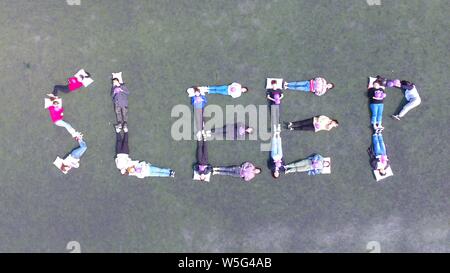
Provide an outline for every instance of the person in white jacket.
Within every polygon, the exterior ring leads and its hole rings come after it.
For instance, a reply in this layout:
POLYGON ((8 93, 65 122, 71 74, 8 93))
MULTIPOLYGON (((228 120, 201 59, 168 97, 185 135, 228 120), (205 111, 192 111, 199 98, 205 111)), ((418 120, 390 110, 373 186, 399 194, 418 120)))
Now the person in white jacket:
POLYGON ((404 91, 405 98, 408 102, 408 103, 404 105, 401 111, 397 114, 392 115, 393 118, 397 120, 401 120, 408 112, 414 108, 415 108, 421 104, 421 99, 417 90, 416 85, 408 81, 394 81, 394 86, 404 91))

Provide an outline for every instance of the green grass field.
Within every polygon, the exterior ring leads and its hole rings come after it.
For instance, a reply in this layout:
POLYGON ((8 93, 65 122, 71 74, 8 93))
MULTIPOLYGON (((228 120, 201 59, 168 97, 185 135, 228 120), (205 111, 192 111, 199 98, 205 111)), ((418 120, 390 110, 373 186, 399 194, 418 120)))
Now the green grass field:
POLYGON ((379 241, 382 252, 450 252, 449 115, 450 6, 447 0, 382 0, 380 6, 369 6, 365 0, 280 0, 238 1, 174 0, 82 1, 80 6, 70 6, 64 0, 0 1, 0 72, 1 76, 0 157, 0 252, 65 252, 68 241, 79 241, 83 252, 365 252, 368 241, 379 241), (339 119, 341 127, 329 133, 282 133, 286 162, 303 158, 315 152, 333 157, 333 175, 313 177, 301 174, 273 180, 266 166, 268 153, 260 151, 260 141, 209 143, 211 163, 229 165, 249 160, 264 168, 263 174, 249 184, 235 179, 214 176, 210 184, 199 184, 191 180, 196 145, 194 141, 173 141, 170 135, 172 106, 190 103, 184 90, 193 85, 242 82, 252 90, 238 99, 210 95, 210 104, 265 105, 265 78, 271 76, 294 80, 307 79, 321 74, 336 83, 336 89, 322 97, 288 92, 283 103, 282 120, 302 119, 322 114, 339 119), (399 123, 390 118, 402 101, 402 92, 390 88, 385 104, 385 138, 395 176, 382 183, 376 183, 372 176, 366 150, 372 141, 366 92, 367 76, 376 74, 410 80, 417 83, 423 102, 399 123), (114 164, 114 113, 110 96, 110 72, 122 71, 131 93, 129 119, 131 157, 176 169, 176 179, 140 179, 120 176, 114 164), (47 110, 43 109, 43 98, 57 84, 62 84, 81 67, 87 69, 95 80, 94 85, 73 94, 64 95, 65 119, 84 134, 89 148, 81 161, 81 167, 64 176, 51 164, 57 155, 63 156, 77 145, 63 129, 52 125, 47 110))

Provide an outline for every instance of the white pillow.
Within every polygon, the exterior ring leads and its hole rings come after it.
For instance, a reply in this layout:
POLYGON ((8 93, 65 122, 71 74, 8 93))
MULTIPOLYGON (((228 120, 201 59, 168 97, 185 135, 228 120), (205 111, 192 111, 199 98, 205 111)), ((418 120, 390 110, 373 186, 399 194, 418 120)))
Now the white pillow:
POLYGON ((123 72, 118 72, 116 73, 112 73, 112 79, 116 78, 118 79, 120 84, 123 84, 122 73, 123 72))
POLYGON ((328 167, 324 167, 322 170, 321 174, 331 174, 331 158, 329 157, 324 157, 323 160, 326 161, 330 162, 330 165, 328 167))
POLYGON ((205 179, 203 180, 200 179, 200 174, 196 171, 194 171, 193 178, 193 180, 199 181, 203 181, 210 182, 210 180, 212 172, 208 173, 210 174, 205 175, 205 179))
POLYGON ((375 82, 377 78, 375 77, 369 77, 368 88, 368 89, 373 87, 373 83, 375 82))
POLYGON ((390 166, 386 169, 386 175, 382 176, 379 172, 378 170, 374 170, 373 172, 377 182, 389 177, 393 176, 394 175, 392 170, 390 166))
POLYGON ((67 174, 69 169, 71 168, 69 167, 67 167, 65 171, 62 171, 61 168, 61 167, 64 162, 64 160, 59 157, 57 157, 53 163, 58 169, 65 174, 67 174))
MULTIPOLYGON (((53 105, 53 102, 54 100, 52 101, 50 98, 45 98, 44 101, 44 109, 46 109, 53 105)), ((60 98, 56 99, 56 102, 57 100, 60 106, 61 108, 62 106, 62 100, 63 99, 60 98)), ((48 96, 53 97, 55 97, 52 94, 48 94, 48 96)))
POLYGON ((95 81, 91 78, 89 77, 85 77, 88 76, 88 75, 84 69, 80 69, 74 76, 75 77, 82 83, 84 87, 86 87, 93 83, 95 81), (85 76, 83 77, 85 78, 81 79, 81 75, 85 76))
POLYGON ((267 78, 266 83, 266 89, 273 89, 272 84, 271 82, 275 80, 276 81, 275 88, 277 90, 282 90, 283 88, 283 81, 285 81, 281 78, 267 78))

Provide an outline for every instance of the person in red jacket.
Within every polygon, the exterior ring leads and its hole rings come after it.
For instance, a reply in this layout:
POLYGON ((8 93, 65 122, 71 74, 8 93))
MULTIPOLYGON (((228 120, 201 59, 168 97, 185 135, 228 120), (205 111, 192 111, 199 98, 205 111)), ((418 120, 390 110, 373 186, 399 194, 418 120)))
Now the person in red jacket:
POLYGON ((53 91, 53 95, 56 96, 58 95, 58 92, 69 93, 78 89, 84 86, 82 82, 80 82, 84 80, 84 78, 90 78, 90 75, 87 71, 85 75, 81 74, 79 75, 80 79, 79 79, 76 77, 75 76, 68 79, 68 84, 66 85, 55 85, 53 91))
POLYGON ((64 109, 59 103, 57 100, 57 96, 55 99, 55 97, 50 99, 53 101, 52 105, 48 107, 48 109, 52 122, 57 126, 65 128, 71 135, 71 136, 77 140, 81 137, 81 133, 77 132, 71 125, 63 120, 64 110, 64 109))

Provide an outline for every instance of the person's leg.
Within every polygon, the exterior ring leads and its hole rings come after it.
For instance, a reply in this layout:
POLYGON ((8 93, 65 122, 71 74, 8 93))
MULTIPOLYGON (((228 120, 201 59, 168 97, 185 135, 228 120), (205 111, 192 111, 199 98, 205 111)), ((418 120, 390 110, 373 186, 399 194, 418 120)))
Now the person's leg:
POLYGON ((384 142, 383 137, 380 133, 380 135, 378 135, 378 141, 379 149, 379 153, 382 155, 386 155, 386 148, 384 142))
POLYGON ((122 124, 124 120, 123 121, 122 108, 116 104, 115 105, 115 111, 117 122, 118 124, 122 124))
POLYGON ((208 93, 211 94, 215 94, 228 95, 228 85, 221 85, 219 86, 208 86, 208 93))
POLYGON ((121 107, 122 111, 122 118, 124 123, 127 123, 128 117, 128 107, 121 107))
POLYGON ((378 108, 377 112, 376 121, 381 127, 382 124, 382 119, 384 107, 384 104, 378 104, 378 108))
POLYGON ((59 91, 63 92, 64 93, 69 93, 70 91, 69 86, 67 85, 55 85, 53 89, 53 95, 57 96, 59 91))
POLYGON ((409 111, 418 106, 421 104, 421 100, 415 99, 410 101, 402 108, 402 109, 398 115, 401 118, 405 116, 409 111))
POLYGON ((196 129, 195 127, 196 132, 203 130, 203 109, 194 109, 195 113, 194 112, 195 118, 195 123, 196 129))
POLYGON ((292 122, 292 126, 290 127, 302 127, 306 125, 313 124, 313 118, 310 118, 308 119, 297 121, 292 122))
POLYGON ((121 147, 121 153, 128 154, 129 154, 128 136, 128 131, 127 133, 124 133, 124 134, 121 147))
POLYGON ((152 177, 170 177, 171 173, 171 169, 166 168, 162 168, 152 165, 150 165, 149 168, 149 176, 152 177))
POLYGON ((308 79, 308 81, 290 82, 287 83, 287 89, 291 90, 300 91, 310 92, 310 82, 308 79))
POLYGON ((121 150, 122 152, 122 138, 121 134, 116 132, 116 155, 122 153, 121 150))
POLYGON ((234 167, 225 167, 221 166, 223 167, 214 167, 214 174, 216 175, 220 175, 231 176, 233 174, 233 170, 231 169, 234 167))
POLYGON ((371 116, 371 124, 376 124, 377 118, 377 113, 378 109, 377 104, 370 104, 371 116))
MULTIPOLYGON (((376 157, 377 156, 384 154, 382 152, 383 150, 381 146, 380 140, 377 134, 375 134, 372 136, 373 150, 374 153, 376 157)), ((382 141, 383 141, 382 137, 381 140, 382 141)), ((383 145, 384 147, 384 142, 383 145)))
POLYGON ((60 120, 54 123, 56 126, 63 127, 70 133, 72 137, 74 137, 76 133, 76 130, 68 123, 63 120, 60 120))
POLYGON ((220 128, 213 128, 211 131, 211 136, 214 137, 215 140, 223 140, 225 136, 226 130, 226 125, 220 128))
POLYGON ((305 159, 300 161, 299 161, 286 165, 285 168, 286 169, 285 173, 305 172, 306 172, 310 170, 310 161, 309 159, 305 159))
POLYGON ((291 128, 294 130, 303 131, 315 131, 315 127, 314 124, 307 124, 302 126, 296 127, 291 128))
POLYGON ((87 149, 87 146, 85 142, 81 140, 79 143, 80 146, 72 151, 71 154, 72 157, 78 159, 80 159, 83 154, 84 154, 87 149))
POLYGON ((278 134, 278 136, 274 136, 272 137, 271 150, 271 155, 272 159, 277 160, 281 159, 283 157, 282 146, 281 138, 278 134))
POLYGON ((204 141, 197 141, 197 159, 199 164, 203 165, 207 165, 208 163, 208 158, 207 143, 204 141))
POLYGON ((279 124, 280 122, 280 105, 278 105, 272 104, 270 108, 271 112, 271 123, 274 124, 279 124))

